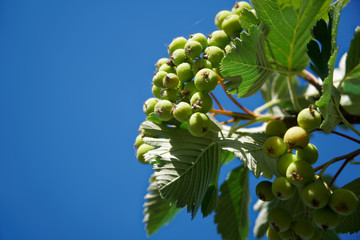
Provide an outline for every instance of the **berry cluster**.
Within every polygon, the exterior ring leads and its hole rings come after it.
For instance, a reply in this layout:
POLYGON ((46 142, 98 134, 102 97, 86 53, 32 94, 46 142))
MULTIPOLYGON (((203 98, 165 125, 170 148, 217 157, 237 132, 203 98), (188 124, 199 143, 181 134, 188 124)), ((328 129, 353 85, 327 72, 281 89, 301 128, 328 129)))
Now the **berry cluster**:
POLYGON ((195 136, 199 137, 203 136, 210 130, 211 122, 206 113, 212 109, 213 103, 210 92, 215 89, 218 83, 219 69, 220 64, 225 55, 231 50, 231 41, 240 34, 242 30, 241 23, 241 15, 245 9, 252 10, 251 6, 246 2, 237 2, 231 12, 226 10, 220 11, 215 18, 215 24, 219 29, 206 36, 201 33, 192 34, 187 40, 185 37, 176 37, 168 46, 168 51, 169 57, 160 59, 155 63, 156 69, 152 81, 152 93, 154 97, 150 98, 144 103, 143 108, 144 113, 148 116, 152 115, 162 121, 171 121, 177 123, 186 122, 190 133, 195 136))
POLYGON ((312 166, 318 159, 318 149, 312 144, 308 142, 310 138, 308 131, 319 127, 321 122, 321 117, 319 113, 310 106, 299 113, 297 118, 298 126, 287 129, 286 125, 280 120, 270 120, 267 125, 265 132, 272 136, 265 141, 264 146, 264 151, 269 157, 277 158, 277 169, 279 176, 273 182, 267 181, 260 182, 256 187, 256 193, 260 200, 265 201, 271 201, 276 198, 280 200, 287 200, 293 197, 297 190, 306 208, 303 215, 294 217, 289 211, 283 208, 276 207, 270 210, 268 218, 269 227, 267 233, 268 239, 320 239, 320 231, 324 231, 335 228, 339 221, 339 216, 347 216, 354 212, 357 206, 358 199, 352 191, 342 188, 331 191, 326 184, 317 177, 312 166))

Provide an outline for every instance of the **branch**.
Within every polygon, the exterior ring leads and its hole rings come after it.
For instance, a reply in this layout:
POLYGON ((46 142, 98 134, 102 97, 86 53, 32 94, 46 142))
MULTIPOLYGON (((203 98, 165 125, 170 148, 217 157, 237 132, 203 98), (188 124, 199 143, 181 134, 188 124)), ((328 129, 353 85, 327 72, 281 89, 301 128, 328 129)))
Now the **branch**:
POLYGON ((323 170, 319 173, 320 176, 324 172, 327 167, 336 162, 346 159, 350 159, 350 160, 354 158, 358 155, 360 154, 360 149, 358 149, 354 151, 345 155, 344 155, 337 157, 336 157, 329 161, 315 168, 314 169, 315 172, 321 169, 323 170))
POLYGON ((306 70, 303 70, 301 74, 298 75, 301 77, 316 88, 321 95, 322 92, 322 87, 320 83, 318 82, 317 78, 313 74, 306 70))
POLYGON ((350 158, 346 159, 346 160, 338 170, 328 185, 330 187, 331 187, 341 172, 350 160, 352 160, 352 158, 350 158))
POLYGON ((235 112, 223 110, 218 110, 212 109, 211 112, 215 114, 213 115, 223 115, 239 119, 250 120, 255 119, 255 117, 249 114, 235 112))

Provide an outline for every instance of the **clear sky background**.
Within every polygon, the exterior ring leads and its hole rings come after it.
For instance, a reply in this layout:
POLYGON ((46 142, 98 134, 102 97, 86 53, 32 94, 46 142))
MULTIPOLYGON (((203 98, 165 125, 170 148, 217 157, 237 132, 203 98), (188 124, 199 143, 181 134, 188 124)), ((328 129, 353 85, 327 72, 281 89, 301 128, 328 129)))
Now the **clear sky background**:
MULTIPOLYGON (((167 56, 166 46, 175 37, 199 32, 209 34, 216 29, 213 20, 218 11, 232 8, 234 1, 201 0, 163 1, 67 0, 57 1, 35 0, 31 1, 11 0, 0 0, 0 240, 49 240, 146 239, 142 217, 142 205, 152 168, 136 162, 133 145, 139 124, 146 118, 141 109, 143 102, 151 96, 151 81, 157 59, 167 56)), ((199 214, 193 221, 184 210, 172 222, 150 238, 155 240, 220 239, 213 221, 213 215, 205 219, 199 214)), ((339 56, 347 50, 356 25, 360 25, 360 0, 352 0, 342 13, 337 43, 341 46, 339 56)), ((357 146, 336 136, 325 136, 317 133, 311 140, 320 150, 320 163, 354 150, 357 146)), ((348 181, 359 177, 358 168, 347 167, 336 183, 341 186, 348 181)), ((244 105, 251 109, 262 104, 261 100, 257 94, 250 100, 241 100, 244 105)), ((240 163, 236 160, 222 169, 221 179, 225 178, 228 171, 240 163)), ((254 189, 257 180, 251 177, 251 188, 252 202, 256 201, 254 189)), ((345 239, 360 239, 358 234, 341 238, 345 239)), ((226 99, 222 99, 230 110, 233 106, 226 99)), ((256 216, 252 211, 249 217, 253 224, 256 216)))

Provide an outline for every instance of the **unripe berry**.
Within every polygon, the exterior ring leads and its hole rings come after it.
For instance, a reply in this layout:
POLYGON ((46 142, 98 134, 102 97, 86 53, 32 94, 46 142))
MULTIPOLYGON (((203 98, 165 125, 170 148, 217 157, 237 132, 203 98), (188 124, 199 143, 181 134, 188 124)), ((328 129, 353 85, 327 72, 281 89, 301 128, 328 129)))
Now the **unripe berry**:
POLYGON ((279 157, 285 153, 287 149, 287 147, 282 138, 275 136, 268 138, 264 143, 263 148, 264 152, 269 156, 273 158, 275 158, 279 157))
POLYGON ((154 149, 154 147, 145 143, 144 143, 142 144, 138 147, 138 148, 136 152, 136 156, 139 162, 143 164, 148 164, 145 161, 144 154, 146 153, 150 150, 154 149))
POLYGON ((309 141, 309 135, 305 129, 301 128, 302 127, 294 126, 296 127, 291 127, 291 128, 287 130, 284 136, 284 142, 288 145, 290 149, 302 149, 306 147, 308 145, 309 141))
POLYGON ((173 40, 168 47, 168 52, 170 56, 172 55, 175 50, 179 49, 183 49, 186 43, 187 43, 187 39, 183 37, 178 37, 174 39, 173 40))
POLYGON ((279 238, 279 233, 275 231, 272 227, 269 226, 267 230, 266 235, 268 239, 269 240, 281 240, 280 236, 279 238))
POLYGON ((203 49, 202 45, 198 42, 197 41, 193 41, 189 40, 184 47, 186 56, 191 59, 194 59, 200 56, 203 50, 203 49))
POLYGON ((158 119, 163 120, 161 121, 166 121, 170 120, 173 116, 172 113, 173 109, 173 105, 170 101, 166 100, 160 100, 155 106, 154 112, 158 119))
POLYGON ((294 195, 296 188, 290 183, 286 177, 279 177, 275 179, 272 184, 272 191, 276 198, 280 199, 281 200, 286 200, 290 198, 294 195))
POLYGON ((188 129, 190 133, 194 136, 199 137, 204 136, 210 129, 211 125, 211 121, 207 115, 203 113, 198 113, 200 112, 192 114, 188 122, 188 129))
POLYGON ((159 69, 161 66, 162 65, 168 62, 170 60, 167 58, 161 58, 155 63, 156 71, 159 71, 159 69))
POLYGON ((191 107, 188 103, 184 102, 179 102, 181 103, 177 104, 173 112, 174 118, 181 122, 184 122, 188 120, 192 114, 193 112, 191 107))
POLYGON ((164 89, 163 91, 162 89, 161 95, 161 99, 170 101, 171 102, 176 102, 180 93, 178 90, 179 89, 164 89))
POLYGON ((309 239, 314 235, 315 231, 315 229, 312 223, 307 220, 303 219, 299 219, 294 222, 291 228, 296 237, 294 238, 297 239, 309 239))
POLYGON ((311 108, 306 108, 301 111, 300 112, 297 117, 297 121, 299 126, 307 130, 311 130, 319 127, 321 123, 322 119, 320 113, 315 110, 311 108))
POLYGON ((262 181, 258 183, 256 187, 256 194, 259 199, 263 201, 272 201, 275 197, 272 191, 272 183, 269 181, 262 181))
POLYGON ((343 188, 339 188, 334 191, 330 198, 329 205, 331 209, 340 215, 346 216, 351 214, 356 210, 358 203, 358 199, 356 195, 351 191, 347 189, 343 188))
POLYGON ((197 92, 191 97, 190 102, 191 106, 194 112, 199 112, 206 113, 210 111, 213 105, 213 103, 212 99, 209 94, 201 92, 197 92))
POLYGON ((291 163, 287 169, 286 176, 291 183, 297 186, 302 186, 307 184, 311 182, 314 178, 314 170, 311 165, 307 162, 305 161, 299 160, 291 163))
POLYGON ((326 208, 316 209, 313 213, 313 218, 316 225, 320 228, 325 231, 328 230, 333 229, 338 225, 339 221, 339 215, 329 208, 328 207, 324 207, 326 208))
POLYGON ((157 104, 158 100, 157 98, 150 98, 148 99, 147 99, 143 105, 143 110, 144 112, 147 116, 154 112, 155 105, 157 104))
POLYGON ((230 14, 230 15, 226 17, 222 23, 222 28, 228 36, 235 37, 239 35, 239 33, 243 30, 241 26, 240 19, 239 15, 235 14, 230 14))
POLYGON ((311 183, 307 185, 302 189, 301 193, 304 203, 308 206, 316 209, 325 207, 328 203, 330 198, 330 194, 322 182, 316 181, 313 183, 311 183))
POLYGON ((168 63, 165 63, 161 65, 159 69, 159 73, 161 71, 163 71, 167 73, 176 73, 176 71, 174 67, 169 65, 168 63))
POLYGON ((219 12, 218 12, 215 18, 215 25, 220 29, 222 29, 222 23, 226 17, 230 15, 231 13, 231 12, 227 10, 223 10, 219 12))
POLYGON ((285 209, 281 208, 274 208, 270 210, 268 216, 268 222, 271 227, 277 232, 283 232, 289 229, 291 225, 292 221, 292 216, 290 212, 285 209))
POLYGON ((230 43, 231 39, 223 30, 217 30, 213 32, 208 36, 208 45, 211 46, 216 46, 220 48, 221 49, 225 49, 226 46, 230 43))
POLYGON ((205 49, 206 48, 208 44, 206 36, 201 33, 198 33, 190 35, 190 39, 188 40, 195 41, 196 41, 200 43, 203 49, 205 49))
POLYGON ((203 69, 202 69, 195 75, 194 82, 197 89, 204 92, 209 92, 215 89, 217 85, 218 81, 218 77, 216 73, 213 70, 205 68, 203 69))
POLYGON ((240 16, 241 16, 241 15, 245 8, 246 9, 250 10, 252 9, 251 5, 247 2, 243 1, 239 1, 241 2, 236 2, 236 3, 232 9, 231 12, 240 16))
POLYGON ((174 51, 171 57, 171 59, 172 63, 176 66, 180 65, 182 63, 186 62, 188 60, 186 56, 185 51, 184 49, 178 49, 174 51))
POLYGON ((142 133, 141 135, 140 133, 136 138, 135 140, 134 147, 137 148, 144 143, 142 139, 143 137, 142 133))
POLYGON ((212 66, 211 62, 206 59, 198 58, 200 59, 196 59, 192 65, 193 73, 195 75, 202 69, 206 68, 211 69, 212 67, 212 66))
POLYGON ((217 67, 221 64, 220 63, 224 57, 225 55, 224 51, 218 47, 216 46, 210 46, 205 49, 203 58, 205 58, 209 61, 211 62, 212 67, 216 68, 217 67))
POLYGON ((156 73, 153 78, 152 81, 154 85, 160 88, 164 87, 163 84, 163 79, 167 74, 168 73, 164 71, 160 71, 156 73))
POLYGON ((154 85, 153 85, 152 89, 152 93, 155 97, 160 99, 161 97, 162 99, 162 90, 161 88, 154 85))
POLYGON ((304 160, 310 163, 310 164, 314 164, 318 159, 318 155, 319 156, 317 148, 313 144, 309 143, 304 149, 299 149, 296 151, 296 155, 299 160, 304 160))
POLYGON ((184 62, 177 66, 176 71, 176 73, 179 79, 179 81, 183 82, 187 82, 191 80, 194 76, 192 66, 190 63, 184 62))
POLYGON ((163 86, 169 89, 172 89, 178 86, 179 83, 179 79, 177 75, 173 73, 168 73, 163 79, 163 86))
POLYGON ((286 173, 287 169, 292 162, 297 160, 297 158, 294 154, 290 153, 284 153, 277 161, 277 170, 282 176, 286 176, 286 173))
POLYGON ((265 133, 272 136, 276 136, 283 137, 283 136, 287 130, 287 128, 283 121, 282 121, 278 119, 273 119, 268 121, 266 126, 265 133))
POLYGON ((186 100, 190 100, 193 95, 198 92, 199 92, 199 91, 196 87, 193 81, 188 81, 190 82, 187 82, 182 93, 184 97, 186 100))

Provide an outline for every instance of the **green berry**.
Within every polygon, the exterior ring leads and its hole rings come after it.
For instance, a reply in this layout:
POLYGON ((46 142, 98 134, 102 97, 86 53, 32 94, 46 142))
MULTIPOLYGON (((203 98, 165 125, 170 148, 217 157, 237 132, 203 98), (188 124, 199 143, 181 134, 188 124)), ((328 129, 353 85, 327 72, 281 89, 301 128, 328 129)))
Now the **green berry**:
POLYGON ((195 85, 198 90, 205 92, 209 92, 215 89, 217 85, 218 81, 218 77, 216 73, 212 70, 207 68, 203 68, 205 69, 202 69, 195 75, 194 80, 195 85))
POLYGON ((311 108, 306 108, 301 111, 300 112, 297 117, 297 121, 299 126, 307 130, 311 130, 319 127, 322 121, 320 113, 315 110, 311 108))
POLYGON ((339 221, 339 215, 329 208, 328 207, 324 207, 326 208, 317 209, 313 212, 313 216, 314 222, 318 227, 325 231, 332 229, 333 229, 338 225, 339 221))
POLYGON ((302 149, 306 147, 308 145, 309 141, 309 135, 305 129, 304 129, 300 127, 296 126, 287 130, 284 136, 284 141, 289 147, 289 149, 302 149))
POLYGON ((203 51, 203 47, 202 46, 199 42, 195 41, 193 41, 189 40, 184 47, 186 56, 191 59, 194 59, 200 56, 203 51))
POLYGON ((272 201, 275 197, 272 191, 272 183, 269 181, 262 181, 258 183, 256 187, 256 194, 260 200, 265 201, 272 201))
POLYGON ((275 179, 272 184, 272 191, 275 197, 281 200, 286 200, 292 197, 295 193, 296 188, 290 183, 286 177, 279 177, 275 179))
POLYGON ((184 89, 183 92, 182 92, 185 99, 190 100, 193 95, 198 92, 199 92, 199 91, 196 87, 193 81, 188 81, 190 82, 187 82, 185 86, 184 85, 184 89))
POLYGON ((252 9, 251 5, 248 2, 242 1, 238 2, 236 2, 236 3, 232 9, 231 12, 240 16, 241 16, 241 15, 244 10, 245 9, 252 10, 252 9))
POLYGON ((186 62, 188 60, 186 56, 185 51, 184 49, 178 49, 174 51, 171 57, 171 59, 172 63, 176 66, 180 65, 182 63, 186 62))
POLYGON ((268 121, 266 126, 265 133, 272 136, 276 136, 283 137, 283 136, 287 130, 287 128, 284 122, 278 119, 273 119, 268 121))
POLYGON ((283 232, 278 233, 278 234, 280 238, 280 239, 285 240, 283 239, 290 240, 295 240, 295 235, 294 235, 292 230, 290 229, 287 230, 283 232))
POLYGON ((270 157, 275 158, 279 157, 285 153, 287 149, 287 147, 282 138, 275 136, 268 138, 264 143, 263 148, 264 152, 270 157))
POLYGON ((283 208, 279 208, 277 207, 270 210, 268 216, 268 222, 271 227, 277 232, 283 232, 289 229, 291 225, 292 221, 292 216, 290 212, 283 208))
POLYGON ((178 37, 174 39, 173 40, 168 47, 168 52, 170 56, 172 55, 175 50, 179 49, 183 49, 186 43, 187 43, 187 39, 183 37, 178 37))
POLYGON ((143 105, 143 110, 144 112, 147 116, 154 112, 155 105, 157 104, 158 100, 157 98, 150 98, 148 99, 147 99, 143 105))
POLYGON ((209 46, 204 50, 204 54, 203 58, 205 58, 209 61, 211 62, 212 67, 216 68, 217 67, 221 64, 220 63, 224 57, 225 55, 224 51, 218 47, 216 46, 209 46))
POLYGON ((142 144, 138 147, 138 148, 136 152, 136 156, 139 162, 143 164, 146 164, 144 156, 145 152, 146 153, 150 150, 154 149, 154 147, 145 143, 144 143, 142 144))
POLYGON ((299 219, 295 221, 291 227, 292 230, 295 236, 295 239, 309 239, 314 235, 315 231, 315 229, 312 223, 307 220, 303 219, 299 219))
POLYGON ((161 100, 155 105, 154 112, 158 119, 163 120, 161 121, 166 121, 170 120, 173 116, 172 112, 173 110, 173 105, 170 101, 166 100, 161 100))
POLYGON ((211 69, 212 67, 212 65, 210 61, 206 59, 196 59, 193 64, 192 69, 193 67, 193 74, 196 75, 198 71, 199 72, 202 69, 206 68, 211 69))
POLYGON ((275 231, 272 227, 269 226, 266 232, 266 235, 269 240, 281 240, 280 236, 279 238, 279 233, 275 231))
POLYGON ((223 10, 219 12, 218 12, 215 18, 215 25, 220 29, 222 29, 222 23, 226 17, 230 15, 231 13, 231 12, 227 10, 223 10))
POLYGON ((177 89, 164 89, 166 90, 162 90, 161 95, 161 99, 170 101, 171 102, 176 102, 180 94, 179 90, 177 89))
POLYGON ((187 82, 191 80, 194 76, 192 66, 190 63, 184 62, 177 66, 176 71, 176 73, 178 77, 180 82, 187 82))
POLYGON ((311 182, 314 178, 314 170, 311 165, 307 162, 305 161, 299 160, 291 163, 287 169, 286 174, 286 176, 291 183, 297 186, 303 186, 311 182))
POLYGON ((319 154, 317 149, 314 144, 309 143, 304 149, 299 149, 296 151, 296 155, 299 160, 304 160, 310 163, 310 164, 314 164, 318 159, 319 154))
POLYGON ((207 46, 208 45, 207 38, 204 34, 200 33, 198 33, 190 35, 190 39, 188 40, 195 41, 196 41, 200 43, 203 49, 205 49, 207 46))
POLYGON ((199 137, 204 136, 210 129, 211 125, 211 121, 207 115, 203 113, 198 112, 193 114, 192 114, 188 122, 188 129, 190 133, 194 136, 199 137))
POLYGON ((277 170, 282 176, 286 176, 286 171, 289 166, 292 162, 297 160, 297 156, 291 153, 284 153, 277 161, 277 170))
POLYGON ((211 46, 216 46, 222 49, 226 49, 224 48, 230 43, 231 39, 223 30, 217 30, 213 32, 208 36, 208 45, 211 46))
POLYGON ((152 93, 155 97, 160 99, 161 97, 162 99, 162 90, 161 88, 154 85, 153 85, 152 89, 152 93))
POLYGON ((240 19, 239 15, 235 14, 230 14, 230 15, 226 17, 222 23, 222 28, 227 35, 231 37, 235 37, 239 35, 239 33, 243 30, 241 26, 240 19))
POLYGON ((161 65, 159 69, 159 73, 161 71, 163 71, 167 73, 176 73, 176 71, 174 67, 169 65, 168 63, 165 63, 161 65))
POLYGON ((321 208, 325 207, 328 203, 330 198, 330 194, 329 192, 321 181, 316 181, 313 183, 311 183, 307 185, 302 189, 301 193, 304 203, 308 206, 315 209, 321 208))
POLYGON ((188 103, 184 102, 179 102, 181 103, 177 104, 173 112, 174 118, 181 122, 184 122, 188 120, 192 114, 193 112, 191 107, 188 103))
POLYGON ((190 100, 190 103, 192 108, 194 112, 199 112, 206 113, 210 111, 213 105, 213 102, 211 97, 209 94, 201 92, 198 92, 194 93, 190 100))
POLYGON ((140 133, 136 138, 135 140, 134 147, 138 148, 138 147, 144 143, 142 139, 143 137, 142 133, 141 135, 140 133))
POLYGON ((356 209, 358 205, 358 199, 356 195, 350 190, 343 188, 339 188, 334 191, 330 198, 329 205, 331 209, 340 215, 346 216, 352 214, 356 209))
POLYGON ((161 58, 155 63, 156 71, 159 71, 159 69, 161 66, 162 65, 168 62, 169 60, 169 58, 161 58))
POLYGON ((163 84, 163 79, 167 74, 168 73, 164 71, 160 71, 156 73, 153 78, 152 81, 154 85, 160 88, 164 87, 163 84))
POLYGON ((163 79, 163 86, 169 89, 172 89, 178 86, 179 83, 179 79, 177 75, 173 73, 168 73, 163 79))

